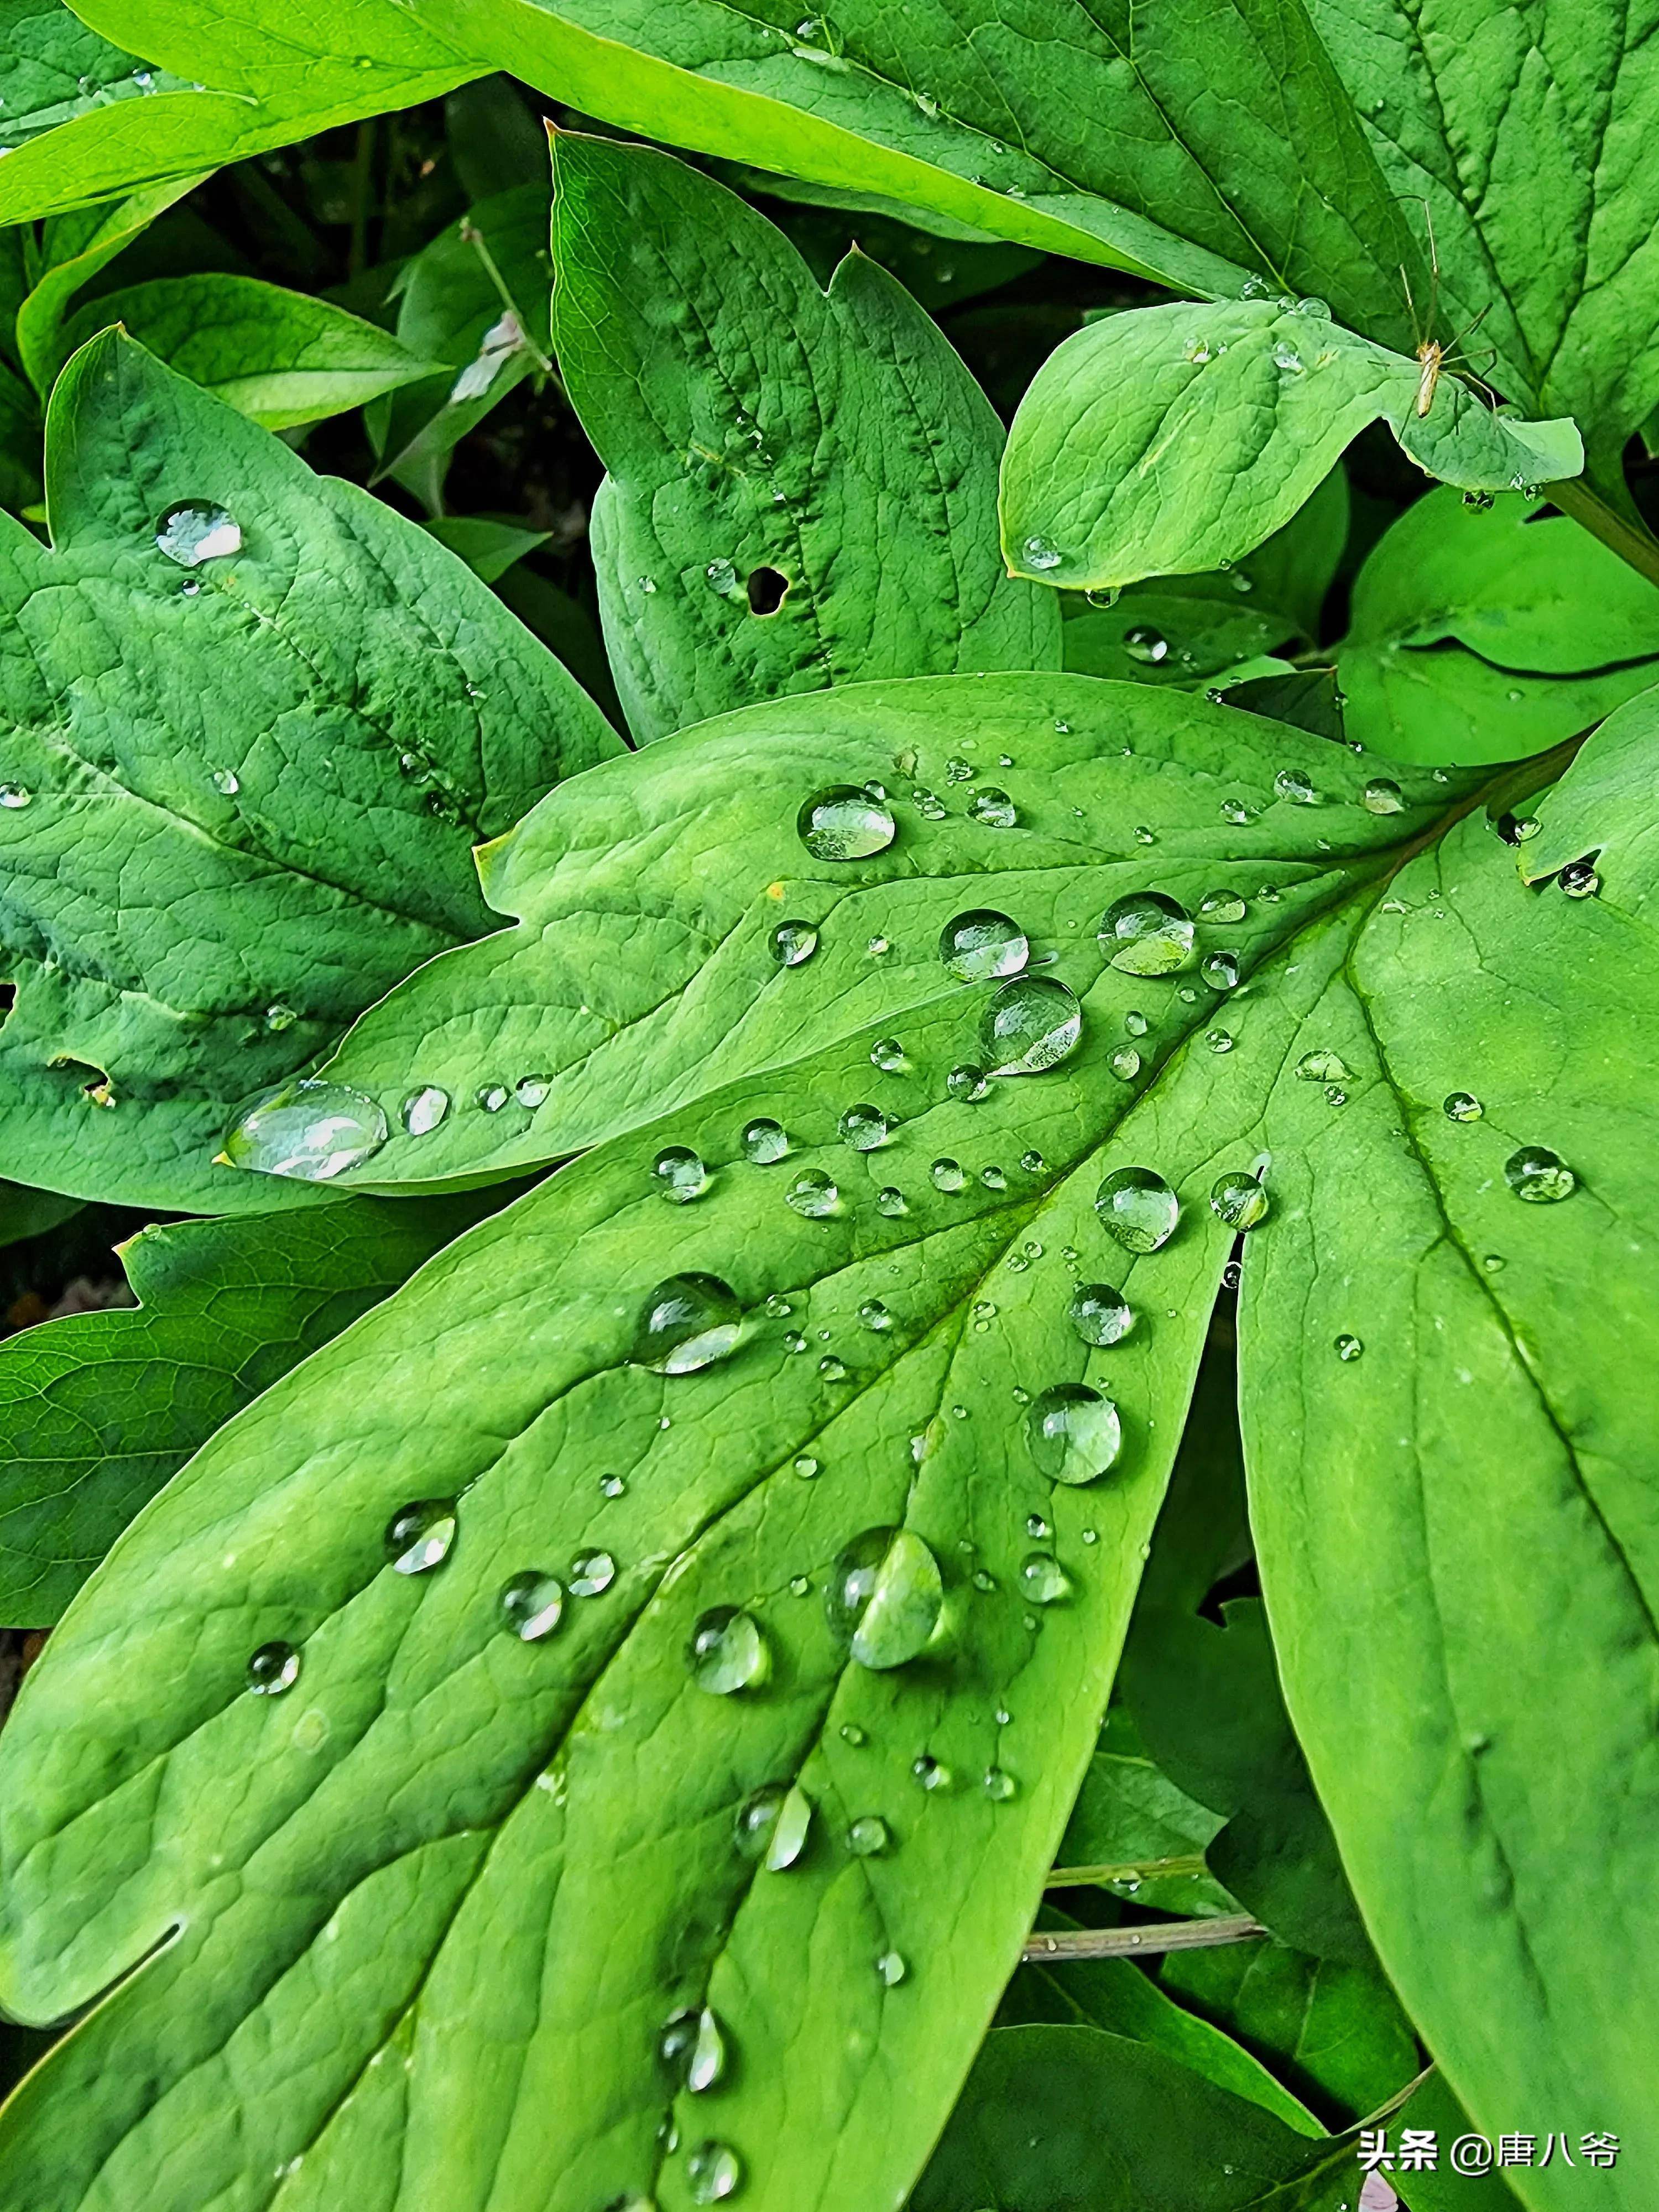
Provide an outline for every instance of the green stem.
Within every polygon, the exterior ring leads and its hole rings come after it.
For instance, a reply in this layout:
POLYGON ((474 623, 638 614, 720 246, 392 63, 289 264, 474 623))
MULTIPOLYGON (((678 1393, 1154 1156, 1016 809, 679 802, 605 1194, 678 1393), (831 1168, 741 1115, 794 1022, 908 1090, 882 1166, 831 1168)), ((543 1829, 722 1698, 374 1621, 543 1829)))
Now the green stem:
POLYGON ((1089 1929, 1032 1932, 1023 1947, 1022 1956, 1028 1960, 1054 1963, 1086 1959, 1146 1956, 1177 1950, 1211 1948, 1263 1938, 1270 1932, 1255 1918, 1242 1916, 1146 1924, 1133 1928, 1089 1929))
POLYGON ((1207 1871, 1205 1860, 1198 1854, 1127 1863, 1054 1869, 1048 1875, 1044 1887, 1051 1889, 1134 1882, 1160 1877, 1202 1875, 1207 1871))
POLYGON ((1659 588, 1659 541, 1638 522, 1622 513, 1583 477, 1556 481, 1544 487, 1546 496, 1564 514, 1571 517, 1648 580, 1659 588))
POLYGON ((464 241, 472 246, 507 313, 512 315, 522 335, 524 345, 543 375, 554 382, 562 394, 562 386, 559 384, 552 361, 536 343, 524 315, 510 289, 481 230, 468 219, 461 224, 460 234, 464 241))

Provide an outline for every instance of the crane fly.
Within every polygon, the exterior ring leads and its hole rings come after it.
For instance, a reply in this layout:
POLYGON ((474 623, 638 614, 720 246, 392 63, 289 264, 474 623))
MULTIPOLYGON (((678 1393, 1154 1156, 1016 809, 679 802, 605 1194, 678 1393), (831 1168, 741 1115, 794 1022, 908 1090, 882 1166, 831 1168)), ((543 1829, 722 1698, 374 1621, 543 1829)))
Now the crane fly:
MULTIPOLYGON (((1419 377, 1414 411, 1419 419, 1430 414, 1443 372, 1468 363, 1468 356, 1460 350, 1465 340, 1479 327, 1488 310, 1483 307, 1447 348, 1431 334, 1438 317, 1440 270, 1430 206, 1426 198, 1422 201, 1428 237, 1431 281, 1426 319, 1419 321, 1408 274, 1402 264, 1400 272, 1413 324, 1419 377)), ((1495 348, 1487 361, 1497 357, 1495 348)))

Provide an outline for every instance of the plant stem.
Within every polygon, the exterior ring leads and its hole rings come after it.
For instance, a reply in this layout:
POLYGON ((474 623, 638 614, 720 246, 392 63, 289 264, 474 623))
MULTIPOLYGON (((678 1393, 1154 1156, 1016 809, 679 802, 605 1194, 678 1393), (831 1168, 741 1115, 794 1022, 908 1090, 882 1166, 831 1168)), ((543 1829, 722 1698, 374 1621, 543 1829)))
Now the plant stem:
POLYGON ((1248 1915, 1148 1924, 1141 1927, 1036 1932, 1028 1938, 1022 1950, 1023 1960, 1045 1962, 1133 1956, 1214 1947, 1267 1936, 1268 1929, 1248 1915))
POLYGON ((1050 1872, 1044 1887, 1049 1889, 1133 1882, 1159 1877, 1201 1875, 1208 1870, 1200 1854, 1157 1858, 1140 1862, 1058 1868, 1050 1872))
POLYGON ((1625 516, 1583 477, 1556 481, 1544 487, 1546 497, 1565 514, 1568 515, 1656 586, 1659 586, 1659 541, 1638 522, 1625 516))

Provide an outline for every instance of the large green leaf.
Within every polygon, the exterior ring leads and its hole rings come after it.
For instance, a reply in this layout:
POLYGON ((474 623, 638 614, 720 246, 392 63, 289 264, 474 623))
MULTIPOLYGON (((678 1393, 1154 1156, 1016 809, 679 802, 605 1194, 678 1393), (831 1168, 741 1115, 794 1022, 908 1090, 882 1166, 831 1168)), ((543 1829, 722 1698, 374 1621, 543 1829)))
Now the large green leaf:
POLYGON ((784 234, 724 188, 669 157, 598 138, 556 135, 554 338, 567 391, 610 472, 593 509, 594 550, 607 646, 633 733, 640 741, 774 695, 870 678, 1058 665, 1060 621, 1054 598, 1005 574, 997 556, 995 517, 1001 425, 937 327, 873 259, 849 252, 824 292, 784 234))
POLYGON ((72 317, 64 334, 64 352, 114 323, 179 372, 269 430, 290 428, 346 410, 429 374, 432 368, 394 336, 328 302, 246 276, 214 273, 163 278, 101 295, 72 317))
POLYGON ((455 556, 355 487, 317 477, 281 443, 111 332, 78 353, 56 388, 49 422, 50 550, 16 523, 0 527, 0 683, 9 723, 0 836, 4 855, 4 975, 17 994, 0 1036, 7 1099, 0 1164, 14 1179, 71 1193, 173 1208, 247 1209, 248 1180, 209 1164, 231 1108, 252 1091, 313 1060, 355 1014, 424 958, 485 928, 469 847, 504 827, 561 773, 617 749, 595 708, 455 556), (189 543, 190 522, 223 509, 216 550, 189 543), (190 510, 171 558, 157 533, 179 507, 190 510))
POLYGON ((489 1201, 462 1197, 399 1204, 359 1199, 302 1213, 151 1227, 126 1246, 122 1257, 141 1309, 76 1316, 24 1333, 0 1350, 0 1617, 15 1625, 52 1623, 138 1509, 229 1416, 398 1285, 431 1254, 478 1218, 489 1201))
POLYGON ((1539 514, 1536 502, 1504 496, 1488 510, 1467 507, 1452 491, 1440 490, 1412 506, 1375 546, 1354 584, 1350 630, 1337 655, 1349 736, 1395 758, 1465 763, 1521 758, 1576 734, 1659 678, 1659 589, 1566 520, 1539 514))

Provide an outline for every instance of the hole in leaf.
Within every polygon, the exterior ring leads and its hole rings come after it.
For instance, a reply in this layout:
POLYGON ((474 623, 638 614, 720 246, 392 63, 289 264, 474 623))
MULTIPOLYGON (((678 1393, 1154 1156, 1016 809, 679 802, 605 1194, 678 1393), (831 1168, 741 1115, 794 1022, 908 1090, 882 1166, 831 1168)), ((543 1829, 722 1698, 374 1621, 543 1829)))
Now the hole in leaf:
POLYGON ((747 580, 747 592, 750 608, 752 613, 763 617, 777 612, 790 586, 790 580, 770 566, 761 566, 750 572, 747 580))

